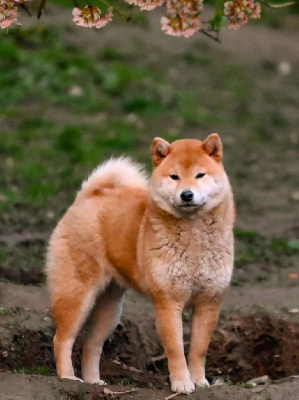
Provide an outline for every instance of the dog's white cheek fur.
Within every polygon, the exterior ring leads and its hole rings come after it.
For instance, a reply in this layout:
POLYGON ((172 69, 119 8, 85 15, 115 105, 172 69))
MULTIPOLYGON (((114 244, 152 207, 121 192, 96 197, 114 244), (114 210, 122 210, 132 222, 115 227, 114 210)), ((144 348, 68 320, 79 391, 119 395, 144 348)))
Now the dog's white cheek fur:
POLYGON ((176 212, 173 207, 175 201, 174 200, 176 192, 176 185, 175 181, 169 183, 169 178, 165 177, 158 180, 153 180, 150 182, 150 186, 149 190, 152 198, 159 207, 163 210, 175 216, 180 216, 176 212))
POLYGON ((206 211, 210 211, 221 203, 230 190, 230 185, 228 179, 226 175, 225 175, 220 176, 215 178, 210 178, 215 182, 210 186, 213 187, 213 188, 207 196, 205 209, 206 211))

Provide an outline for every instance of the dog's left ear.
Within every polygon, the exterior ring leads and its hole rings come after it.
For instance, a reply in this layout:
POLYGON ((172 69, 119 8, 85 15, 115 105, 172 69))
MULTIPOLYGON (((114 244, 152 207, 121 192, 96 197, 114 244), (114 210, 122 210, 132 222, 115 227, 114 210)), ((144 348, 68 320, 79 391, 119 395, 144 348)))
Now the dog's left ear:
POLYGON ((170 150, 170 144, 166 141, 159 137, 157 137, 153 139, 151 147, 152 162, 155 167, 159 165, 165 157, 169 154, 170 150))
POLYGON ((215 159, 215 161, 220 162, 222 161, 223 153, 223 146, 220 138, 218 134, 216 133, 212 133, 206 138, 202 144, 202 147, 205 152, 211 157, 215 159))

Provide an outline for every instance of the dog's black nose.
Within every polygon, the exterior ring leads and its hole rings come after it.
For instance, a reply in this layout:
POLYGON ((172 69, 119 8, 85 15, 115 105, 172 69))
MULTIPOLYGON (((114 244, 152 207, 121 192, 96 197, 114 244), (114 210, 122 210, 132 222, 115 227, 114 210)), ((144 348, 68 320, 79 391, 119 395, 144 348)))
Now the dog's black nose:
POLYGON ((193 200, 194 196, 193 192, 189 190, 186 190, 182 192, 181 195, 180 194, 182 200, 186 202, 189 202, 193 200))

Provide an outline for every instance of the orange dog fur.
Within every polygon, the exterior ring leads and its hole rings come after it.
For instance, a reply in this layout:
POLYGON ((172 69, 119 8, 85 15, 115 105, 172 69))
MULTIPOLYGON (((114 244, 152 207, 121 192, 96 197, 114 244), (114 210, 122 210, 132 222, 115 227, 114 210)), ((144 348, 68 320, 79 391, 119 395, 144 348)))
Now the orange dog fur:
POLYGON ((218 134, 210 134, 204 142, 192 139, 178 140, 170 144, 161 138, 154 138, 151 149, 154 168, 150 182, 141 167, 127 158, 112 159, 97 168, 83 185, 74 202, 58 224, 51 238, 47 258, 47 272, 53 318, 56 328, 54 340, 54 351, 58 375, 62 378, 75 379, 71 358, 72 348, 79 330, 90 313, 93 323, 83 347, 82 376, 85 382, 102 384, 99 372, 99 364, 103 343, 116 326, 120 318, 125 291, 132 288, 147 296, 153 302, 156 312, 156 325, 167 356, 172 391, 190 393, 198 386, 208 385, 205 375, 205 359, 211 336, 217 322, 222 298, 229 285, 233 268, 233 238, 234 208, 232 191, 222 164, 222 144, 218 134), (189 304, 193 307, 192 334, 188 364, 184 355, 182 331, 182 309, 189 304))

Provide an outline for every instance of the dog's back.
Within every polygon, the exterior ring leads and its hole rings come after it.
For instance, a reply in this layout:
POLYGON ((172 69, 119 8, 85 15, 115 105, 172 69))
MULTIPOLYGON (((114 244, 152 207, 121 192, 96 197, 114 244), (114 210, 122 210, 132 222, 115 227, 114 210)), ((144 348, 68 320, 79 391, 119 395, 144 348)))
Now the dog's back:
POLYGON ((82 185, 74 202, 67 211, 55 229, 50 240, 46 265, 46 271, 52 299, 52 305, 55 300, 55 292, 61 292, 61 287, 68 281, 68 277, 74 275, 79 268, 82 277, 87 276, 92 280, 92 275, 99 276, 99 268, 104 269, 108 264, 106 256, 113 258, 112 263, 118 265, 122 256, 122 265, 132 265, 136 257, 136 237, 138 233, 138 225, 142 218, 148 198, 147 186, 148 186, 147 178, 141 166, 133 162, 128 158, 116 158, 108 161, 97 168, 82 185), (127 262, 123 262, 124 256, 127 262))

